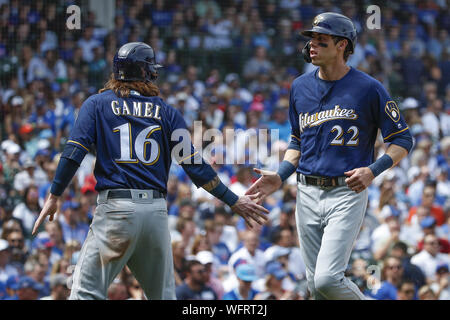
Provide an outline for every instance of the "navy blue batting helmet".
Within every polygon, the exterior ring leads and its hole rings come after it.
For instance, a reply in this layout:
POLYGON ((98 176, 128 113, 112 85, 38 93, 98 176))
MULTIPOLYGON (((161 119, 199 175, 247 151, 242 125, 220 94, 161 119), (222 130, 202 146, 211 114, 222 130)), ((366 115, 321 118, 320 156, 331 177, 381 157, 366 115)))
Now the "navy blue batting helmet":
POLYGON ((314 32, 336 36, 342 37, 347 39, 350 43, 351 47, 351 53, 353 53, 356 43, 357 38, 357 34, 356 29, 352 21, 347 17, 341 14, 336 13, 332 12, 326 12, 318 15, 314 18, 313 23, 313 28, 308 30, 302 31, 301 34, 307 37, 312 37, 312 33, 314 32))
POLYGON ((152 47, 142 42, 131 42, 122 46, 118 51, 114 57, 113 64, 114 79, 122 81, 142 81, 146 82, 156 80, 158 72, 157 69, 163 67, 155 62, 155 53, 152 47))

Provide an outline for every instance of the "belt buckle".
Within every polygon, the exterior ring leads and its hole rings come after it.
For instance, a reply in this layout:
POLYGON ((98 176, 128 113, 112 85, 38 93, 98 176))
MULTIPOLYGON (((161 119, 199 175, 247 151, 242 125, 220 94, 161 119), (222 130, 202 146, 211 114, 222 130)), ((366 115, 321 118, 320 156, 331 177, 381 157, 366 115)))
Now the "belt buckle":
POLYGON ((319 179, 318 177, 319 183, 318 185, 320 189, 325 190, 329 190, 333 188, 332 184, 331 186, 327 186, 326 183, 326 181, 329 179, 326 177, 320 177, 319 179))

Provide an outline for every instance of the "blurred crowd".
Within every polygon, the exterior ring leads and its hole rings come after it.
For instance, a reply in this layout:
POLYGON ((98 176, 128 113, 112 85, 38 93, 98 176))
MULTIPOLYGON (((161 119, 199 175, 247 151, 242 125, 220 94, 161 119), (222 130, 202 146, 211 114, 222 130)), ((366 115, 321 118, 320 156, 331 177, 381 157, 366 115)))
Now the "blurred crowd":
MULTIPOLYGON (((94 175, 95 149, 89 152, 65 194, 56 219, 45 223, 36 237, 31 237, 31 230, 48 193, 60 155, 83 101, 99 90, 110 76, 112 59, 118 48, 126 42, 144 41, 156 49, 156 60, 164 66, 157 82, 164 100, 181 111, 190 127, 199 119, 203 129, 236 130, 235 138, 244 156, 235 163, 218 161, 232 141, 214 141, 214 152, 208 159, 223 181, 237 194, 242 194, 257 178, 251 169, 255 166, 275 170, 289 143, 290 127, 287 115, 290 85, 297 76, 313 70, 314 66, 303 62, 300 52, 306 41, 298 32, 311 25, 314 15, 326 11, 340 12, 353 19, 358 31, 358 41, 348 63, 383 82, 403 114, 414 137, 414 149, 399 165, 376 178, 369 189, 369 202, 364 223, 355 245, 347 273, 369 299, 450 299, 449 273, 450 257, 449 175, 450 151, 450 2, 443 0, 365 1, 297 0, 186 0, 172 1, 154 0, 116 1, 114 26, 111 31, 98 25, 95 12, 87 10, 87 1, 0 0, 0 299, 66 299, 70 291, 70 279, 95 211, 96 195, 94 175), (249 147, 252 136, 263 129, 273 130, 268 142, 270 153, 256 158, 249 147), (82 30, 66 30, 66 7, 77 3, 82 9, 82 30), (381 28, 370 30, 366 25, 368 4, 379 4, 381 8, 381 28)), ((250 229, 222 203, 201 189, 196 189, 179 165, 173 164, 168 183, 167 198, 178 299, 309 299, 295 221, 296 180, 294 175, 263 204, 270 210, 270 220, 265 226, 250 229)), ((145 299, 139 283, 125 267, 108 289, 108 299, 145 299)), ((378 157, 386 150, 380 137, 376 146, 378 157)), ((193 141, 199 149, 211 143, 198 139, 193 141)))

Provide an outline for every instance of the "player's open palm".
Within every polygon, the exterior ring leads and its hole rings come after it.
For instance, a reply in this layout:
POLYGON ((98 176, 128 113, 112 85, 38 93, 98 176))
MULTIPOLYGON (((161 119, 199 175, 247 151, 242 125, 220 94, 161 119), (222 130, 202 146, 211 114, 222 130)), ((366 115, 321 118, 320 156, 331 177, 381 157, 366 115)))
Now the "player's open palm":
POLYGON ((33 237, 35 235, 39 227, 43 222, 47 216, 49 216, 49 220, 52 221, 56 212, 57 212, 58 206, 58 198, 53 196, 51 193, 45 202, 42 210, 41 211, 39 216, 34 225, 32 233, 33 237))
POLYGON ((253 225, 252 221, 257 223, 261 225, 265 223, 268 218, 266 214, 270 212, 265 208, 255 202, 258 196, 257 194, 254 195, 248 195, 240 196, 238 200, 231 208, 234 212, 243 217, 247 225, 248 225, 251 229, 253 225))
POLYGON ((280 188, 282 184, 282 181, 280 177, 276 172, 254 168, 253 170, 258 174, 262 175, 257 181, 253 183, 251 187, 247 190, 246 195, 258 195, 257 203, 261 204, 264 199, 271 194, 280 188))

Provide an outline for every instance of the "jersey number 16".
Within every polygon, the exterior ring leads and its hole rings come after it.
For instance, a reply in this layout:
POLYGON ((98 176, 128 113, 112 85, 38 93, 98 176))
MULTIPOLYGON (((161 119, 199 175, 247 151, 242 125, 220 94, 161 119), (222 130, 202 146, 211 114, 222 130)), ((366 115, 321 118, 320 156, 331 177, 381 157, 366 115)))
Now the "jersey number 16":
POLYGON ((137 163, 141 162, 145 165, 153 165, 158 161, 160 154, 160 148, 158 142, 150 137, 155 131, 161 130, 160 125, 154 125, 147 127, 141 131, 140 131, 135 140, 134 149, 137 159, 133 158, 133 154, 132 145, 133 147, 131 124, 128 122, 113 129, 113 132, 119 132, 120 140, 120 158, 115 160, 116 163, 137 163), (150 156, 146 159, 148 145, 150 145, 150 156))

